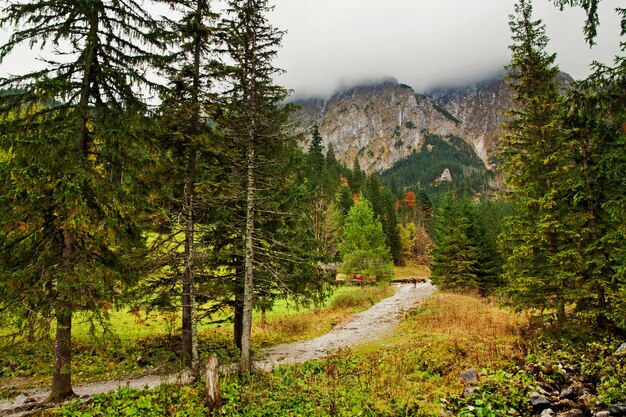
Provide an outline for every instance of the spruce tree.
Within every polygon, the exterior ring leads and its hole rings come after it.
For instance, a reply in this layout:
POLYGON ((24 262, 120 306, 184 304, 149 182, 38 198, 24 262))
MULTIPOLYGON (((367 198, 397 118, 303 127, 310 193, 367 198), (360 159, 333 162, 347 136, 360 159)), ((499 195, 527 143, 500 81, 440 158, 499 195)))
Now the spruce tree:
POLYGON ((365 187, 366 183, 366 173, 361 169, 358 157, 355 157, 353 163, 352 171, 349 178, 351 191, 355 194, 361 194, 365 187))
POLYGON ((309 173, 308 177, 311 184, 311 188, 321 186, 325 165, 322 144, 322 138, 316 125, 312 130, 312 137, 307 156, 307 164, 309 173))
POLYGON ((203 238, 198 232, 198 222, 207 224, 208 203, 213 200, 201 194, 212 194, 211 182, 220 166, 216 162, 217 147, 212 139, 215 135, 211 126, 211 119, 215 112, 216 94, 212 91, 220 66, 217 62, 216 51, 216 22, 218 15, 211 10, 209 0, 179 0, 169 4, 181 16, 176 20, 164 18, 166 25, 161 35, 169 41, 173 51, 163 58, 162 68, 168 79, 168 84, 161 94, 160 118, 155 119, 160 147, 168 163, 159 174, 169 182, 167 200, 163 205, 170 210, 169 216, 159 226, 160 230, 168 229, 162 236, 161 243, 168 258, 166 269, 179 278, 181 286, 182 324, 182 358, 185 365, 196 368, 198 360, 196 326, 196 276, 200 275, 203 267, 201 260, 206 257, 207 248, 201 245, 203 238), (182 250, 172 250, 182 243, 182 250), (204 190, 199 196, 198 189, 204 190))
POLYGON ((462 289, 475 291, 481 289, 479 256, 481 248, 472 230, 474 219, 472 215, 469 203, 466 199, 458 200, 454 193, 450 192, 445 195, 436 215, 435 232, 435 242, 432 255, 433 259, 431 267, 433 283, 443 290, 458 290, 462 289))
POLYGON ((567 307, 577 299, 580 288, 580 275, 585 263, 578 250, 581 235, 576 231, 584 225, 584 216, 575 207, 573 191, 568 185, 575 175, 571 158, 576 151, 576 143, 569 138, 558 117, 562 101, 557 80, 558 68, 554 65, 555 55, 544 52, 548 42, 542 22, 532 20, 532 7, 528 1, 520 0, 516 7, 516 15, 511 16, 510 26, 513 33, 512 58, 510 67, 509 82, 515 93, 514 99, 517 107, 512 111, 501 146, 502 167, 507 176, 505 181, 512 191, 509 195, 519 214, 511 217, 501 244, 504 260, 504 277, 509 284, 510 294, 521 307, 552 308, 563 319, 567 307))
POLYGON ((2 115, 1 148, 9 157, 1 166, 0 257, 3 285, 2 304, 19 313, 30 311, 48 320, 51 313, 56 320, 56 343, 51 395, 48 401, 59 401, 73 394, 71 383, 71 333, 73 312, 86 309, 98 317, 106 316, 105 306, 109 306, 121 286, 137 277, 138 265, 132 262, 134 251, 142 247, 142 239, 136 223, 134 196, 141 195, 134 187, 138 162, 129 160, 141 154, 140 142, 132 130, 134 122, 141 119, 145 110, 144 97, 138 93, 151 85, 145 76, 145 64, 152 56, 154 22, 136 1, 36 1, 11 3, 4 10, 0 25, 15 29, 7 43, 0 47, 0 59, 5 59, 11 51, 24 45, 53 46, 44 69, 1 80, 0 87, 10 91, 0 98, 0 111, 2 115))
MULTIPOLYGON (((594 317, 598 325, 606 330, 614 331, 616 325, 626 329, 626 304, 623 297, 626 280, 624 274, 624 248, 626 241, 623 225, 623 191, 626 184, 623 174, 626 164, 623 148, 626 131, 624 123, 626 112, 626 42, 622 42, 622 56, 617 56, 613 66, 596 63, 592 66, 593 72, 587 79, 577 83, 566 95, 561 116, 564 126, 568 131, 568 137, 576 146, 570 161, 578 167, 570 177, 568 183, 575 200, 572 210, 577 210, 582 218, 576 230, 581 239, 578 248, 585 262, 581 272, 581 284, 575 311, 585 320, 590 316, 594 317)), ((626 20, 622 20, 622 36, 626 36, 626 20)), ((617 10, 626 18, 626 8, 617 10)))
POLYGON ((225 95, 225 111, 220 120, 226 136, 242 150, 241 158, 238 162, 242 169, 242 186, 245 196, 242 203, 245 208, 243 303, 240 371, 246 374, 252 370, 251 343, 252 310, 256 272, 261 261, 258 257, 262 253, 263 219, 273 213, 278 214, 271 194, 281 187, 289 169, 278 163, 286 148, 293 145, 283 130, 287 122, 288 107, 281 107, 281 103, 286 96, 286 90, 273 83, 273 77, 280 71, 271 64, 277 53, 283 34, 268 22, 267 15, 270 11, 267 0, 250 0, 240 1, 230 0, 228 4, 222 28, 224 46, 232 65, 229 70, 225 95))
POLYGON ((391 252, 395 265, 404 265, 404 260, 402 254, 402 246, 399 231, 397 226, 398 224, 395 207, 395 199, 391 191, 384 187, 376 176, 371 176, 367 178, 364 194, 367 200, 371 202, 372 207, 377 220, 381 222, 386 238, 386 242, 391 252))

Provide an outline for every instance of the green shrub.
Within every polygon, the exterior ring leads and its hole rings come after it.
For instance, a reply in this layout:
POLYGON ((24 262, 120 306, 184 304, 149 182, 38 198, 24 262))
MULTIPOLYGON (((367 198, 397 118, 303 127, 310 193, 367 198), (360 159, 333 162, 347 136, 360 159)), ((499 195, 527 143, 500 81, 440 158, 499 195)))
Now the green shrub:
POLYGON ((166 415, 179 416, 199 417, 208 415, 208 411, 204 404, 203 390, 197 385, 184 386, 172 385, 162 385, 154 390, 142 390, 123 388, 117 391, 102 395, 95 395, 91 401, 87 403, 76 402, 53 411, 52 415, 64 417, 112 417, 125 416, 158 417, 166 415))

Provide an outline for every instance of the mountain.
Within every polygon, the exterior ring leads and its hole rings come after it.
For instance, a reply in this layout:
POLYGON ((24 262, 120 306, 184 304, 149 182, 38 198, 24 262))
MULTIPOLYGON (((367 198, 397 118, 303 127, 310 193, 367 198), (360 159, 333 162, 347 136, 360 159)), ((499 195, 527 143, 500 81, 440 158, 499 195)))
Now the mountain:
MULTIPOLYGON (((383 181, 399 190, 423 188, 432 195, 442 195, 449 187, 472 194, 489 193, 502 187, 502 176, 498 175, 495 162, 499 140, 506 114, 511 107, 514 94, 502 73, 489 79, 459 87, 434 89, 419 95, 409 86, 399 83, 394 79, 386 79, 376 83, 356 86, 338 91, 328 99, 309 99, 295 102, 301 106, 292 116, 298 127, 298 133, 304 133, 303 148, 308 147, 309 132, 314 125, 318 126, 324 148, 331 145, 338 160, 350 168, 357 157, 361 168, 368 173, 378 173, 383 181)), ((559 77, 565 91, 573 80, 562 72, 559 77)))
POLYGON ((506 118, 505 114, 511 107, 513 96, 513 92, 504 79, 504 73, 488 80, 460 87, 437 89, 431 91, 426 94, 434 104, 445 109, 461 122, 463 130, 462 136, 473 148, 487 166, 493 166, 493 157, 498 147, 498 139, 502 132, 501 127, 506 118))
MULTIPOLYGON (((448 111, 461 121, 464 133, 464 138, 472 145, 476 152, 489 167, 494 168, 493 160, 502 131, 502 126, 506 120, 506 112, 512 107, 514 92, 508 87, 504 72, 487 80, 461 87, 436 89, 432 90, 426 94, 432 102, 448 111)), ((557 77, 564 93, 574 81, 567 73, 560 72, 557 77)))
POLYGON ((307 132, 313 125, 318 125, 324 146, 332 145, 337 158, 350 167, 357 157, 361 168, 369 173, 389 169, 397 162, 420 150, 427 132, 445 137, 451 135, 462 136, 461 122, 423 95, 416 94, 411 87, 398 83, 394 80, 386 80, 377 84, 358 86, 337 92, 327 101, 316 99, 297 102, 302 106, 292 117, 299 122, 301 131, 307 132))
MULTIPOLYGON (((338 91, 328 100, 318 99, 301 100, 295 103, 302 105, 292 118, 300 124, 299 132, 308 132, 313 125, 318 125, 325 147, 331 144, 338 159, 351 167, 356 157, 360 165, 368 173, 381 172, 392 167, 398 162, 421 150, 428 135, 436 135, 442 138, 456 137, 464 140, 487 167, 492 168, 502 124, 505 122, 505 114, 511 107, 513 94, 502 73, 487 80, 460 87, 435 89, 419 95, 411 87, 399 83, 394 79, 387 79, 375 84, 362 85, 338 91)), ((572 78, 562 72, 559 77, 564 86, 570 85, 572 78)))

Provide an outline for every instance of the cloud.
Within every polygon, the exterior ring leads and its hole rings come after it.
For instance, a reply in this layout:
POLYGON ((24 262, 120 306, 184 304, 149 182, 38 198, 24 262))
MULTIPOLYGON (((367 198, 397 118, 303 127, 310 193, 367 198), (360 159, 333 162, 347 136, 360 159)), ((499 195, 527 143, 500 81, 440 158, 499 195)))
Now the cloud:
MULTIPOLYGON (((500 71, 509 60, 510 35, 507 16, 513 12, 514 0, 328 0, 273 0, 275 9, 270 18, 274 25, 287 31, 275 65, 287 71, 276 80, 284 86, 295 91, 297 96, 329 96, 338 88, 369 80, 393 77, 421 92, 434 87, 461 84, 486 78, 500 71)), ((600 30, 597 46, 591 49, 585 44, 582 34, 584 15, 583 10, 567 8, 563 13, 554 7, 551 0, 535 0, 535 17, 544 19, 550 39, 549 51, 558 53, 557 62, 562 70, 578 79, 586 77, 592 60, 610 63, 619 50, 619 20, 614 10, 624 0, 605 0, 600 3, 600 30)), ((38 51, 29 51, 26 46, 5 59, 0 66, 0 75, 17 74, 43 67, 44 63, 35 59, 42 54, 38 51)), ((8 39, 7 31, 0 31, 0 44, 8 39)))
MULTIPOLYGON (((275 0, 276 7, 271 19, 279 28, 287 30, 276 64, 287 71, 278 80, 282 85, 294 90, 298 96, 328 96, 341 85, 352 84, 361 80, 391 76, 419 91, 438 86, 456 84, 482 79, 500 71, 509 60, 510 33, 508 26, 508 17, 513 11, 514 1, 472 0, 392 0, 385 2, 370 0, 275 0)), ((594 58, 608 63, 619 50, 619 22, 613 11, 619 0, 605 0, 601 5, 601 31, 597 46, 590 51, 582 36, 582 26, 584 15, 580 9, 569 9, 561 13, 548 1, 535 1, 535 17, 543 19, 547 26, 547 33, 552 39, 548 50, 558 52, 558 62, 562 69, 576 78, 587 76, 589 65, 594 58)))

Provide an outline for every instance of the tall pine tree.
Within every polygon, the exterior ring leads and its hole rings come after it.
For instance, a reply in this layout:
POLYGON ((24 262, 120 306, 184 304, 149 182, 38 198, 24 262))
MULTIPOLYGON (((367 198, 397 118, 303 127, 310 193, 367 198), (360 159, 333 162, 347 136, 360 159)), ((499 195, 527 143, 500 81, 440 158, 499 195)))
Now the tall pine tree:
MULTIPOLYGON (((586 320, 591 315, 601 327, 613 331, 617 325, 626 330, 626 305, 624 296, 626 288, 624 248, 626 244, 626 232, 622 221, 624 214, 624 191, 626 183, 622 174, 626 168, 626 160, 623 149, 626 132, 626 42, 622 41, 626 33, 626 8, 616 8, 617 13, 621 18, 621 54, 616 57, 613 66, 596 63, 592 65, 593 72, 587 79, 577 83, 567 94, 561 116, 572 142, 576 144, 576 151, 572 155, 572 161, 578 168, 569 182, 577 207, 584 219, 577 231, 581 236, 580 251, 586 262, 581 273, 582 284, 575 311, 586 320)), ((595 29, 598 23, 597 2, 581 1, 588 15, 584 30, 588 42, 591 46, 597 33, 595 29)))
POLYGON ((170 5, 181 17, 177 20, 166 19, 167 26, 163 36, 171 42, 174 52, 165 58, 163 64, 170 83, 162 94, 161 116, 157 121, 160 125, 161 149, 165 151, 170 164, 165 168, 170 174, 164 176, 175 183, 167 205, 171 211, 167 222, 168 230, 163 235, 167 244, 166 253, 175 255, 166 268, 178 275, 181 283, 182 325, 182 358, 186 365, 196 369, 198 360, 196 326, 196 277, 202 269, 200 260, 204 257, 198 234, 198 219, 206 218, 206 205, 209 198, 198 194, 198 188, 202 189, 204 194, 210 194, 209 177, 216 166, 215 147, 212 142, 213 132, 210 121, 215 111, 216 96, 213 89, 219 67, 216 55, 216 23, 218 15, 211 10, 210 2, 206 0, 178 0, 170 5), (172 250, 180 242, 184 242, 180 250, 172 250))
POLYGON ((501 145, 503 168, 507 175, 505 182, 511 187, 510 199, 517 208, 517 215, 511 217, 501 241, 504 260, 504 277, 509 284, 510 293, 520 306, 555 310, 559 318, 565 318, 566 307, 576 301, 579 295, 581 272, 584 268, 584 259, 578 250, 581 242, 580 228, 584 227, 585 217, 576 207, 575 192, 570 186, 576 175, 572 156, 577 150, 576 142, 570 139, 559 118, 562 101, 557 80, 558 68, 554 65, 555 55, 544 52, 548 42, 542 22, 532 20, 532 6, 528 0, 520 0, 516 7, 516 14, 511 17, 510 26, 513 33, 512 58, 510 67, 509 82, 515 93, 516 109, 512 110, 501 145))
POLYGON ((139 141, 133 134, 133 123, 145 112, 144 99, 138 92, 151 84, 145 77, 145 64, 152 56, 154 22, 137 1, 77 1, 36 0, 9 4, 4 10, 0 25, 16 29, 7 42, 0 49, 0 59, 4 59, 15 49, 25 45, 53 46, 45 69, 1 80, 0 87, 11 91, 1 97, 2 126, 0 147, 9 157, 1 169, 0 248, 0 268, 4 282, 1 302, 13 310, 31 317, 33 313, 49 321, 51 311, 56 321, 56 341, 51 401, 59 401, 73 394, 71 383, 71 332, 73 312, 87 310, 100 317, 106 314, 102 307, 109 305, 121 286, 137 276, 137 265, 132 262, 134 252, 143 242, 136 223, 134 197, 141 194, 133 187, 139 163, 128 161, 138 155, 139 141))
POLYGON ((228 76, 229 86, 225 95, 225 111, 221 120, 226 136, 242 150, 241 160, 237 162, 242 168, 241 176, 244 193, 245 220, 244 247, 242 328, 240 369, 244 374, 252 370, 251 343, 252 314, 255 280, 265 248, 261 243, 264 235, 263 222, 270 216, 279 214, 273 196, 290 170, 278 163, 285 155, 286 148, 292 144, 285 134, 284 126, 287 122, 288 108, 281 107, 281 102, 286 96, 286 90, 273 83, 273 77, 280 71, 271 64, 277 53, 283 34, 268 22, 267 15, 270 11, 267 0, 248 0, 240 1, 230 0, 226 11, 227 16, 223 24, 223 39, 226 51, 232 63, 228 76))

